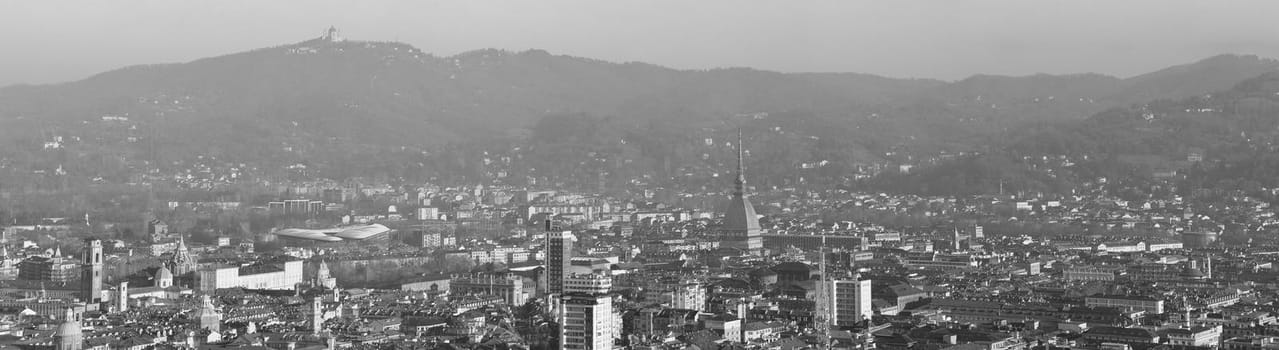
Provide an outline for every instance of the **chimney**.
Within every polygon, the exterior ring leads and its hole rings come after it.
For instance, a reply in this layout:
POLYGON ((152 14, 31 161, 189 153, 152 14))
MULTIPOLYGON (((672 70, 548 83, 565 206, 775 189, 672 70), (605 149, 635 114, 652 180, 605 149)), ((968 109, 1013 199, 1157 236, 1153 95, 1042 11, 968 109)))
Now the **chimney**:
POLYGON ((958 344, 958 338, 956 334, 947 334, 942 337, 943 342, 947 344, 954 345, 958 344))

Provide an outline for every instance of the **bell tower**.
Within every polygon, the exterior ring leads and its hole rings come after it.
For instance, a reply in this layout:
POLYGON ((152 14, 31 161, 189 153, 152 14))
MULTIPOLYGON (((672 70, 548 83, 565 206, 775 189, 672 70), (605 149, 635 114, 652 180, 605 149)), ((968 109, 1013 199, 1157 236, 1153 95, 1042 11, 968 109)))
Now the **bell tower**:
POLYGON ((102 285, 103 262, 102 258, 103 250, 101 241, 97 239, 87 239, 85 242, 85 248, 82 265, 81 264, 82 278, 81 298, 87 305, 93 305, 101 303, 102 285))

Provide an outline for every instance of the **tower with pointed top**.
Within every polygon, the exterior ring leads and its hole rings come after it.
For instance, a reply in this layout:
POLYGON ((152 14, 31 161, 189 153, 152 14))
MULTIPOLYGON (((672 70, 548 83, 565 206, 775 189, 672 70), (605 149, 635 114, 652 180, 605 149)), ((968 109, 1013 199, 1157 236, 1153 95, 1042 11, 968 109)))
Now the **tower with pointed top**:
POLYGON ((195 260, 191 255, 189 250, 183 238, 179 236, 177 247, 172 255, 166 265, 171 272, 176 276, 183 276, 197 271, 197 265, 195 260))
POLYGON ((102 258, 103 252, 102 241, 95 239, 87 239, 86 241, 83 262, 81 266, 81 299, 91 306, 102 302, 103 262, 102 258))
POLYGON ((725 239, 722 244, 752 251, 757 251, 762 249, 763 244, 761 235, 763 231, 759 223, 759 219, 746 191, 745 163, 744 158, 745 154, 741 130, 738 128, 737 155, 737 172, 734 182, 734 190, 725 211, 722 225, 719 234, 725 239))

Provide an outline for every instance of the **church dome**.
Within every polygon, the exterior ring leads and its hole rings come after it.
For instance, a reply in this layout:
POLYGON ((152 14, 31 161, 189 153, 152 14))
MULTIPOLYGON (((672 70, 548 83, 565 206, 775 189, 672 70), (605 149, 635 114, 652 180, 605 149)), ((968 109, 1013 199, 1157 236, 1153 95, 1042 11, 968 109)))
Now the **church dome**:
POLYGON ((74 312, 71 308, 66 309, 64 321, 60 324, 55 334, 58 337, 63 337, 80 336, 82 333, 81 325, 75 318, 74 312))
POLYGON ((56 335, 61 336, 80 335, 82 331, 80 325, 74 322, 63 322, 57 330, 56 335))
POLYGON ((156 271, 155 278, 157 281, 162 280, 172 280, 174 277, 173 273, 167 268, 162 266, 156 271))

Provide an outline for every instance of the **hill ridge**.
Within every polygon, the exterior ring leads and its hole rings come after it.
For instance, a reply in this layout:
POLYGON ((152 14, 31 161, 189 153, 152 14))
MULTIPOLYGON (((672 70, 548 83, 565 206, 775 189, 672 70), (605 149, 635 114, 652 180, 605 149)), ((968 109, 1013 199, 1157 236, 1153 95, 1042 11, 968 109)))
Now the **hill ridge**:
MULTIPOLYGON (((533 50, 479 49, 442 58, 401 42, 310 40, 177 63, 129 66, 68 83, 0 88, 0 143, 15 151, 0 156, 44 158, 38 146, 44 142, 32 128, 80 138, 70 159, 102 157, 105 151, 128 162, 181 160, 216 150, 220 157, 275 164, 307 160, 337 174, 366 164, 356 158, 373 153, 395 152, 440 154, 442 148, 461 153, 441 157, 465 158, 498 145, 518 147, 537 139, 538 128, 548 116, 577 116, 567 120, 593 125, 585 130, 614 138, 576 140, 588 146, 614 150, 606 156, 614 162, 636 164, 632 170, 603 169, 608 172, 670 176, 685 168, 709 167, 707 146, 697 146, 713 130, 753 124, 762 142, 776 143, 769 176, 783 184, 798 162, 838 163, 842 170, 870 163, 892 163, 985 147, 984 139, 1020 124, 1080 120, 1110 108, 1164 98, 1179 98, 1218 90, 1274 68, 1271 62, 1221 59, 1191 63, 1175 71, 1157 70, 1137 84, 1100 74, 1046 75, 1023 77, 976 76, 954 82, 924 79, 900 79, 860 73, 788 73, 746 68, 684 70, 643 63, 620 63, 533 50), (130 129, 100 129, 102 116, 127 116, 130 129), (133 140, 152 138, 168 147, 160 156, 133 140), (631 140, 620 147, 617 138, 631 140)), ((560 164, 596 152, 575 146, 544 144, 538 149, 559 149, 572 154, 546 154, 543 164, 560 164)), ((485 172, 471 167, 471 177, 485 172)), ((837 177, 836 171, 820 176, 837 177)))

